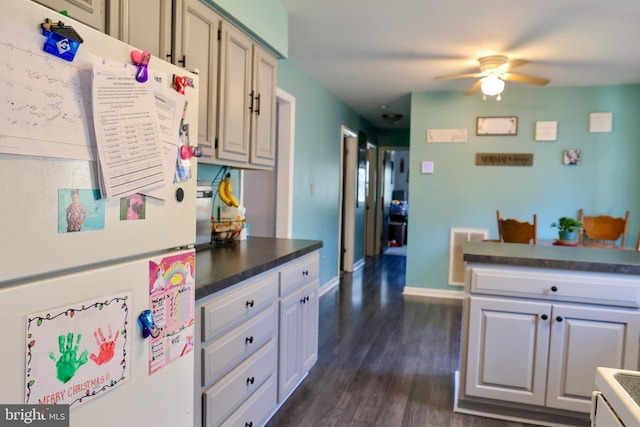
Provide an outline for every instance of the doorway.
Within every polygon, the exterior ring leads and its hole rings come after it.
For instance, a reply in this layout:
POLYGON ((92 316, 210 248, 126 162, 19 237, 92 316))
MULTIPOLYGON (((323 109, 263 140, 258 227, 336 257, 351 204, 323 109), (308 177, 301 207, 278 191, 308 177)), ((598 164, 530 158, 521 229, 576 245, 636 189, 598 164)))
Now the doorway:
POLYGON ((358 144, 357 135, 352 131, 343 125, 341 135, 342 135, 340 171, 339 220, 338 237, 339 245, 338 276, 342 272, 354 272, 355 227, 356 201, 357 196, 356 191, 356 175, 358 144))
POLYGON ((241 184, 242 204, 246 209, 246 218, 251 235, 263 237, 292 238, 293 187, 295 130, 295 97, 277 87, 276 94, 276 160, 273 170, 241 170, 241 184))
POLYGON ((379 147, 378 152, 378 172, 379 180, 377 189, 379 195, 376 205, 376 234, 381 242, 379 254, 386 253, 398 255, 405 255, 408 241, 409 220, 408 213, 409 175, 410 152, 408 147, 379 147))

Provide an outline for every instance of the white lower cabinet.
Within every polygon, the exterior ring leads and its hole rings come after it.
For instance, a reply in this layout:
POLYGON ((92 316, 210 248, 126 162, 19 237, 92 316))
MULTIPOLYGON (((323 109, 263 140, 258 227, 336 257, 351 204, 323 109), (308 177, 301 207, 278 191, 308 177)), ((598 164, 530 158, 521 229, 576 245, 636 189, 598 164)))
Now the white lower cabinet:
POLYGON ((308 285, 294 292, 280 301, 280 333, 279 340, 280 350, 279 373, 278 402, 284 401, 300 382, 317 360, 318 324, 318 283, 317 279, 308 285))
MULTIPOLYGON (((501 285, 495 288, 496 296, 472 293, 468 295, 466 325, 463 334, 464 363, 461 375, 462 397, 483 398, 507 402, 581 413, 590 412, 595 371, 598 366, 628 369, 638 369, 640 326, 640 313, 637 309, 593 304, 594 296, 584 291, 584 303, 558 301, 558 293, 564 288, 556 282, 547 280, 545 285, 551 292, 540 291, 539 298, 516 298, 500 295, 501 285)), ((529 269, 519 273, 510 268, 511 288, 517 290, 519 277, 525 282, 537 274, 529 269)), ((471 277, 482 277, 482 271, 474 271, 471 277)), ((606 280, 602 280, 602 288, 607 286, 606 280)), ((603 293, 602 289, 595 289, 594 293, 603 293)), ((497 275, 499 284, 504 275, 497 275)), ((508 290, 508 296, 514 293, 508 290)))
POLYGON ((295 388, 317 360, 318 348, 318 279, 319 257, 317 252, 313 252, 197 302, 196 334, 199 338, 196 349, 195 427, 227 426, 256 427, 264 425, 278 407, 295 388))

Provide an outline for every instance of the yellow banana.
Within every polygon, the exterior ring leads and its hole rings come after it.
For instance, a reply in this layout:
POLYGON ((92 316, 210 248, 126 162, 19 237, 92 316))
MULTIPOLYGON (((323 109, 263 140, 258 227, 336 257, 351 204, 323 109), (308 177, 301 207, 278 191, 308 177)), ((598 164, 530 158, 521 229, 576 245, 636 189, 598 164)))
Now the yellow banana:
POLYGON ((231 181, 229 176, 227 176, 226 179, 225 192, 229 202, 228 206, 238 207, 239 203, 233 194, 232 191, 231 181))
POLYGON ((228 176, 227 176, 221 180, 218 186, 218 194, 222 202, 229 206, 231 206, 231 200, 230 200, 227 192, 226 191, 227 186, 228 176))

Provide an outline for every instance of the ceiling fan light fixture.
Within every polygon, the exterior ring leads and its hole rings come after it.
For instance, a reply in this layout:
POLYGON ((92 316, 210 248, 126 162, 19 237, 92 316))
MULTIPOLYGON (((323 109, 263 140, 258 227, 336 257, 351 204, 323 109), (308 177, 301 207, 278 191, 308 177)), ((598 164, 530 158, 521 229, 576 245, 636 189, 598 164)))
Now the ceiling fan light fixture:
POLYGON ((492 74, 482 79, 481 88, 483 94, 490 96, 496 96, 500 97, 500 94, 504 91, 505 82, 497 76, 492 74))

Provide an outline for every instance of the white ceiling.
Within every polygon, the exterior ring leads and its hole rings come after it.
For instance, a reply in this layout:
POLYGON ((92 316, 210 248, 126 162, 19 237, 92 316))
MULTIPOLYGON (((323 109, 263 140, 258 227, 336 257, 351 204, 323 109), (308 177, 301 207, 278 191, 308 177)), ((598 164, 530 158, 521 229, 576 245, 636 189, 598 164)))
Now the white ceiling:
MULTIPOLYGON (((550 78, 550 86, 574 86, 631 83, 640 83, 640 0, 357 0, 279 0, 289 15, 289 58, 314 77, 375 126, 381 128, 409 128, 410 92, 419 91, 459 90, 461 94, 472 85, 473 79, 447 80, 434 80, 435 76, 479 71, 477 58, 490 54, 501 54, 513 59, 526 59, 532 62, 517 69, 518 73, 550 78), (400 113, 405 116, 396 126, 389 126, 381 118, 381 105, 387 105, 387 111, 400 113)), ((523 86, 519 83, 508 82, 503 96, 508 96, 509 87, 523 86)))

